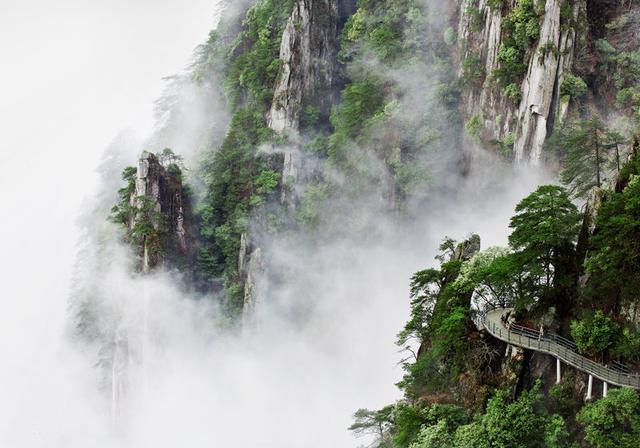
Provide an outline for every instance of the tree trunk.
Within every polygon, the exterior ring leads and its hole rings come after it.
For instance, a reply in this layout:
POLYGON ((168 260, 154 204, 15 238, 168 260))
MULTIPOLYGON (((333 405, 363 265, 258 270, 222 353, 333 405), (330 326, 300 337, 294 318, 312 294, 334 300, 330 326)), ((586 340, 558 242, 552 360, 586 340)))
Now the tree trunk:
POLYGON ((595 139, 596 161, 596 179, 597 187, 599 188, 601 187, 600 168, 600 150, 597 131, 596 129, 595 135, 595 139))

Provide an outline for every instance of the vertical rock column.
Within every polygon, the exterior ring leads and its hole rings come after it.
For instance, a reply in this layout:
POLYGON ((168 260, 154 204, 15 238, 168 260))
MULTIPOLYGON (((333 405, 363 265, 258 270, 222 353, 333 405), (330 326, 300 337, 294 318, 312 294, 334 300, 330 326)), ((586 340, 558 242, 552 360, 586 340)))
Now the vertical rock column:
MULTIPOLYGON (((354 8, 353 0, 296 0, 282 37, 279 57, 282 63, 275 87, 273 101, 267 117, 268 126, 276 132, 289 135, 293 143, 282 149, 283 155, 282 177, 283 185, 280 199, 283 204, 293 207, 295 198, 292 192, 303 171, 303 164, 301 152, 296 142, 301 120, 306 106, 316 107, 321 117, 328 117, 332 106, 337 101, 339 93, 339 68, 337 60, 338 44, 338 30, 341 11, 346 14, 354 8)), ((255 243, 251 235, 243 234, 239 259, 239 269, 245 280, 244 289, 243 322, 247 323, 260 301, 258 296, 260 292, 259 281, 264 275, 264 255, 262 249, 255 243)))
MULTIPOLYGON (((267 119, 269 127, 276 132, 288 134, 295 140, 306 107, 313 107, 320 117, 328 118, 333 104, 337 101, 339 94, 339 68, 337 60, 338 44, 338 28, 341 10, 347 11, 349 6, 338 0, 296 0, 282 37, 279 56, 282 61, 282 65, 274 92, 274 97, 267 119)), ((302 170, 302 157, 299 149, 295 143, 283 149, 284 157, 282 176, 284 185, 281 196, 281 202, 290 205, 296 200, 291 192, 302 170)))
POLYGON ((268 117, 268 124, 274 131, 279 132, 298 129, 302 112, 305 105, 312 104, 320 109, 320 113, 328 114, 332 105, 337 97, 337 88, 338 8, 338 0, 296 0, 293 10, 282 36, 279 56, 283 63, 274 92, 273 102, 268 117))
POLYGON ((177 263, 180 258, 188 256, 190 250, 190 246, 187 235, 185 218, 187 205, 184 196, 182 182, 179 176, 166 170, 154 154, 145 152, 139 160, 135 185, 135 190, 130 199, 130 204, 136 211, 132 217, 129 227, 131 231, 138 227, 147 227, 138 248, 141 259, 139 267, 140 271, 147 273, 166 262, 173 264, 177 263))

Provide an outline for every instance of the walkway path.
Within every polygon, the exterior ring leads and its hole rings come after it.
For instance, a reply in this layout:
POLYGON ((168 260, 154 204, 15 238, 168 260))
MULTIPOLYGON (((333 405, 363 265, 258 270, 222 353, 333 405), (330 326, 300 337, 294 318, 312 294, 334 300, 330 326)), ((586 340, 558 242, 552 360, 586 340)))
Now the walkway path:
POLYGON ((502 316, 512 310, 501 308, 486 313, 478 322, 493 336, 512 345, 552 355, 563 362, 591 375, 607 383, 619 386, 629 387, 640 390, 640 375, 627 373, 620 370, 597 363, 579 354, 576 346, 573 342, 554 334, 542 334, 538 331, 514 324, 507 326, 502 322, 502 316))

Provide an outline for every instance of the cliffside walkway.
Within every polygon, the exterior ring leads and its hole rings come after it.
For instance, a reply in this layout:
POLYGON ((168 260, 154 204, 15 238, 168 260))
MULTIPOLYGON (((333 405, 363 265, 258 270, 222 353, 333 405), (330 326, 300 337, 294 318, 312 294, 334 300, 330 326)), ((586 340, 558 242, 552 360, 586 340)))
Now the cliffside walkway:
POLYGON ((515 324, 505 325, 501 318, 511 309, 499 308, 477 318, 476 323, 482 326, 494 337, 512 345, 552 355, 557 358, 557 381, 560 382, 560 361, 589 374, 588 398, 591 398, 592 376, 604 381, 603 392, 606 397, 607 383, 623 387, 629 387, 640 390, 640 375, 626 372, 622 369, 606 366, 593 361, 579 354, 574 342, 554 334, 546 334, 515 324))

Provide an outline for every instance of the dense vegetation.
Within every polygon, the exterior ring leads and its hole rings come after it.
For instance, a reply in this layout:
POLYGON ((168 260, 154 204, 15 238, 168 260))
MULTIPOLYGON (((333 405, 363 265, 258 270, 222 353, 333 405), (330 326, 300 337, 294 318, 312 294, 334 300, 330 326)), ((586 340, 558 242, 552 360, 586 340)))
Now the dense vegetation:
POLYGON ((556 185, 543 185, 519 203, 510 225, 509 247, 480 250, 480 238, 475 234, 461 244, 446 238, 441 247, 440 266, 416 272, 411 281, 411 317, 398 337, 398 343, 410 355, 402 362, 406 373, 399 385, 406 399, 379 411, 358 410, 352 430, 358 434, 375 435, 375 447, 593 447, 634 446, 640 443, 639 409, 640 397, 637 392, 625 389, 612 390, 608 396, 583 406, 573 373, 565 378, 566 384, 551 385, 525 376, 524 360, 505 357, 503 344, 482 335, 473 323, 473 316, 498 307, 515 309, 514 318, 529 325, 550 325, 548 316, 552 316, 556 330, 573 339, 581 353, 599 362, 606 363, 613 360, 637 367, 640 336, 633 314, 640 304, 637 294, 639 268, 634 264, 640 257, 637 232, 640 221, 638 180, 640 156, 636 152, 623 168, 616 188, 606 192, 596 218, 593 235, 579 241, 588 249, 578 248, 580 216, 567 191, 556 185), (586 271, 586 281, 578 282, 580 271, 586 271))
POLYGON ((200 167, 201 176, 208 189, 197 210, 200 222, 200 249, 197 260, 196 275, 202 288, 209 288, 220 282, 227 290, 225 308, 232 318, 242 311, 242 274, 238 267, 241 234, 247 231, 249 218, 252 212, 270 198, 281 181, 279 172, 275 170, 276 161, 258 151, 259 146, 273 139, 272 131, 268 128, 265 117, 272 99, 274 86, 281 62, 278 57, 282 33, 294 1, 264 0, 250 8, 237 34, 232 39, 227 36, 235 34, 238 24, 223 24, 220 32, 212 34, 206 46, 200 49, 200 64, 196 65, 195 73, 205 72, 216 64, 223 66, 222 75, 226 92, 233 114, 225 139, 220 147, 212 147, 205 155, 200 167))

